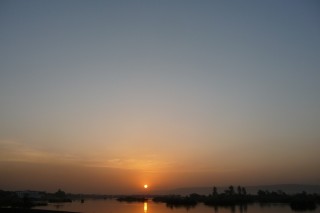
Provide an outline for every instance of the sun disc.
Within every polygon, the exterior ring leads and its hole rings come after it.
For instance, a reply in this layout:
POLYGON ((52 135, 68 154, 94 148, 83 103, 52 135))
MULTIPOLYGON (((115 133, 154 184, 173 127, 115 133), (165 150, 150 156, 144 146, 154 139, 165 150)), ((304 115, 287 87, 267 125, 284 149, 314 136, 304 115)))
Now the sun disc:
POLYGON ((145 183, 144 188, 147 189, 148 187, 147 183, 146 185, 145 183))

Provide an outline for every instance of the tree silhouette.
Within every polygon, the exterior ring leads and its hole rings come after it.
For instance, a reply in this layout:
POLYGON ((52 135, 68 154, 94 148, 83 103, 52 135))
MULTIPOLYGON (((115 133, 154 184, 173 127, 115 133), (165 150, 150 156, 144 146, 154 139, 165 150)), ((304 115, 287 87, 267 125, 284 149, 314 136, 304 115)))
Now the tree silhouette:
POLYGON ((247 195, 247 193, 245 187, 242 187, 242 195, 247 195))
POLYGON ((219 195, 218 194, 217 189, 214 185, 212 195, 215 196, 219 195))
POLYGON ((238 194, 241 195, 242 193, 242 189, 240 185, 237 187, 238 194))
POLYGON ((235 193, 233 185, 230 185, 227 191, 227 194, 232 195, 236 194, 235 193))
POLYGON ((62 198, 66 197, 66 193, 60 189, 56 192, 55 191, 55 196, 61 198, 62 198))

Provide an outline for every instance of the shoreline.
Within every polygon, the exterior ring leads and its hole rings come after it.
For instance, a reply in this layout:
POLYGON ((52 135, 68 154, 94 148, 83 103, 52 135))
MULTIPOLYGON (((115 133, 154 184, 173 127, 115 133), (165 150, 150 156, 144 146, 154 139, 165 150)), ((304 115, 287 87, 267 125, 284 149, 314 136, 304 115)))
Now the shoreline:
POLYGON ((81 213, 79 212, 62 211, 50 210, 34 209, 30 208, 32 209, 18 208, 6 208, 0 207, 0 212, 3 213, 81 213))

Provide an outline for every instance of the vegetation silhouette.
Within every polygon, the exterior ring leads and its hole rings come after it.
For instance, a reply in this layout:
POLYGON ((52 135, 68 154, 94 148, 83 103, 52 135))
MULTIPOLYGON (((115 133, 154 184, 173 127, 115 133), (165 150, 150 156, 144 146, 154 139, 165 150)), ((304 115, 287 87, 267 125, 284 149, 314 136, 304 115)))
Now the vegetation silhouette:
POLYGON ((159 202, 166 203, 167 206, 171 208, 175 207, 177 208, 182 206, 185 207, 189 208, 191 207, 195 207, 200 200, 197 194, 192 194, 189 196, 172 195, 168 196, 158 196, 153 198, 154 203, 155 202, 159 202))
POLYGON ((0 212, 3 213, 80 213, 78 212, 61 211, 48 210, 34 209, 32 209, 15 208, 14 208, 0 208, 0 212))
POLYGON ((214 186, 212 190, 212 194, 207 196, 194 193, 187 196, 172 195, 166 196, 158 196, 153 198, 153 201, 166 203, 169 206, 195 206, 200 202, 206 204, 204 205, 212 206, 216 209, 219 207, 226 207, 231 208, 231 211, 235 210, 236 206, 238 206, 240 212, 246 212, 248 204, 257 203, 263 204, 274 203, 279 203, 286 204, 290 205, 291 209, 295 211, 314 210, 317 208, 317 204, 320 204, 320 195, 316 194, 307 194, 306 192, 298 193, 300 194, 289 195, 281 191, 271 191, 273 192, 259 190, 257 195, 253 195, 247 194, 245 187, 239 186, 238 185, 236 193, 234 186, 230 185, 224 192, 219 194, 217 189, 218 188, 214 186))
POLYGON ((109 198, 117 198, 118 201, 123 202, 146 202, 150 197, 155 202, 165 203, 168 208, 178 208, 183 207, 189 209, 195 207, 198 203, 202 203, 206 205, 211 206, 216 210, 219 208, 230 208, 232 213, 237 207, 240 212, 246 212, 248 204, 259 203, 261 207, 273 204, 281 204, 289 205, 293 211, 309 211, 316 210, 320 202, 320 194, 309 194, 304 191, 296 194, 287 194, 281 190, 276 191, 258 190, 257 194, 248 194, 244 186, 239 186, 235 187, 231 185, 221 193, 219 193, 217 187, 213 186, 211 195, 202 195, 195 193, 190 194, 186 196, 176 195, 164 195, 158 196, 152 195, 148 195, 148 199, 145 195, 125 196, 87 195, 79 194, 68 194, 60 189, 53 193, 28 191, 16 192, 6 191, 0 190, 0 212, 9 211, 8 209, 13 209, 12 212, 27 212, 34 206, 46 205, 50 202, 72 202, 72 199, 78 199, 81 203, 86 198, 104 199, 109 198))
POLYGON ((58 189, 58 191, 53 194, 48 194, 47 197, 49 202, 52 203, 68 202, 72 202, 72 200, 68 197, 66 193, 60 189, 58 189))
POLYGON ((25 209, 30 209, 31 207, 38 206, 48 205, 48 203, 51 203, 72 202, 71 198, 63 191, 60 188, 58 191, 54 193, 38 192, 28 191, 16 192, 6 191, 0 190, 0 207, 7 207, 25 209))
POLYGON ((146 202, 148 199, 143 196, 121 196, 117 198, 118 201, 123 202, 146 202))
POLYGON ((300 193, 292 195, 289 195, 281 191, 276 191, 278 192, 272 191, 273 192, 259 190, 257 195, 257 199, 261 204, 266 203, 285 203, 290 205, 291 209, 297 211, 310 210, 314 210, 317 208, 317 204, 320 204, 320 195, 316 194, 308 194, 305 192, 300 193))

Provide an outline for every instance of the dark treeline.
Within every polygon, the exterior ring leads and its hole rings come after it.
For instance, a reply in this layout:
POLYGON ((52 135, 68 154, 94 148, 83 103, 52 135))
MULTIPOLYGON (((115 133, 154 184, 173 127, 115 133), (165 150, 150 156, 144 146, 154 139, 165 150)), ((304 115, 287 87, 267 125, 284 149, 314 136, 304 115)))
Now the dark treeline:
MULTIPOLYGON (((205 205, 212 206, 215 208, 222 207, 234 208, 237 207, 246 209, 248 204, 259 203, 263 206, 273 203, 289 204, 293 210, 315 210, 320 203, 320 194, 310 194, 303 192, 296 194, 287 194, 281 190, 275 191, 261 190, 260 189, 256 195, 248 194, 245 188, 241 186, 235 187, 231 185, 227 189, 222 192, 218 192, 217 187, 212 187, 212 193, 208 195, 202 195, 194 193, 187 196, 176 195, 148 196, 149 198, 152 197, 154 202, 159 202, 166 203, 167 206, 171 208, 176 207, 182 207, 190 208, 194 207, 199 203, 204 203, 205 205)), ((85 198, 98 198, 102 199, 113 198, 116 196, 96 195, 92 196, 79 194, 67 194, 63 191, 59 189, 56 193, 51 193, 32 191, 24 191, 18 192, 4 191, 0 190, 0 207, 5 207, 22 208, 26 209, 35 206, 46 205, 50 202, 72 202, 72 200, 80 199, 83 203, 85 198)), ((143 195, 137 196, 117 196, 117 201, 136 202, 145 202, 149 199, 143 195)))
POLYGON ((71 202, 74 200, 80 200, 82 204, 87 199, 111 199, 117 197, 110 195, 88 194, 77 194, 67 193, 60 189, 53 193, 49 193, 44 191, 32 191, 28 190, 24 191, 8 191, 0 190, 0 207, 5 207, 5 208, 9 207, 16 208, 30 208, 34 206, 44 206, 49 204, 47 203, 56 203, 71 202))
POLYGON ((20 208, 22 209, 16 208, 0 208, 0 212, 3 213, 80 213, 78 212, 61 211, 48 210, 32 209, 26 209, 20 208))
POLYGON ((71 198, 63 191, 60 188, 57 192, 53 193, 42 192, 36 191, 22 191, 18 192, 6 191, 0 190, 0 207, 26 208, 30 208, 34 206, 48 205, 48 202, 52 203, 59 202, 72 202, 71 198))
POLYGON ((146 202, 148 199, 143 196, 121 196, 117 198, 118 201, 123 202, 146 202))
POLYGON ((153 198, 153 201, 156 202, 161 202, 166 203, 167 206, 172 208, 173 207, 178 207, 182 206, 187 207, 192 207, 196 206, 198 202, 202 200, 201 198, 200 200, 201 195, 195 194, 191 194, 193 195, 187 196, 172 195, 162 196, 158 196, 153 198), (195 195, 196 197, 192 196, 195 195))
POLYGON ((317 208, 317 204, 320 204, 320 195, 316 194, 307 194, 306 192, 302 192, 298 194, 290 195, 285 193, 281 191, 273 191, 271 192, 267 191, 259 190, 257 195, 247 194, 245 187, 239 186, 235 188, 232 184, 228 189, 221 193, 219 193, 216 187, 213 187, 212 193, 207 196, 194 193, 187 196, 174 195, 160 196, 154 197, 153 200, 155 202, 161 202, 165 203, 169 206, 179 206, 183 205, 187 207, 195 206, 200 202, 210 206, 217 207, 221 206, 230 207, 238 206, 246 208, 247 205, 253 203, 259 203, 262 205, 269 203, 282 203, 290 205, 293 210, 314 210, 317 208))

